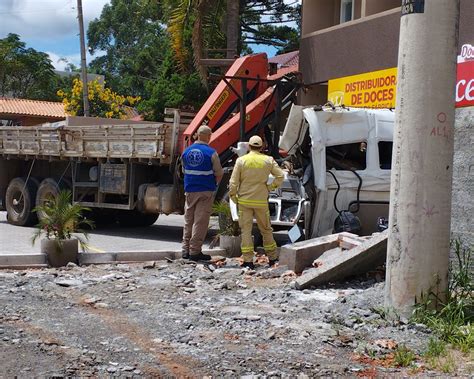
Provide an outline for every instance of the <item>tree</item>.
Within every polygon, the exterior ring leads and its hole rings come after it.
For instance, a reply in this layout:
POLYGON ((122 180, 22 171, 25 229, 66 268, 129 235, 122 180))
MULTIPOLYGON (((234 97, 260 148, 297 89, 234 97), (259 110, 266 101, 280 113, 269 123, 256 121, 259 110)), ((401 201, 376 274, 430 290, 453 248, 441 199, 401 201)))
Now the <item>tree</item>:
POLYGON ((106 51, 106 54, 93 60, 90 65, 93 71, 105 75, 108 85, 115 91, 141 97, 143 101, 139 104, 138 108, 148 120, 155 120, 163 118, 164 107, 169 107, 186 105, 191 106, 201 104, 206 91, 199 82, 197 74, 187 71, 180 72, 175 68, 179 65, 172 52, 170 39, 165 27, 165 20, 160 3, 154 0, 112 0, 110 4, 104 6, 101 16, 90 23, 88 33, 89 48, 92 53, 98 50, 106 51))
POLYGON ((301 27, 301 6, 298 1, 288 2, 284 0, 247 0, 241 12, 241 21, 242 43, 249 45, 257 44, 274 46, 278 48, 280 53, 298 49, 299 43, 299 31, 301 27))
MULTIPOLYGON (((91 116, 95 117, 118 118, 124 118, 126 113, 124 107, 135 105, 140 99, 139 97, 127 96, 123 96, 116 93, 109 88, 106 88, 96 80, 88 83, 88 96, 91 116)), ((61 98, 65 108, 66 113, 73 116, 81 116, 84 114, 82 97, 82 91, 83 85, 82 81, 77 78, 73 80, 73 85, 71 89, 66 91, 60 89, 57 95, 61 98)))
POLYGON ((239 54, 243 52, 251 52, 249 45, 261 44, 275 46, 282 52, 290 51, 298 48, 299 42, 300 12, 300 6, 297 1, 288 4, 285 0, 226 0, 169 0, 165 1, 169 14, 168 28, 173 42, 172 45, 181 68, 185 67, 188 60, 188 51, 193 51, 194 63, 204 83, 207 75, 206 69, 201 64, 204 49, 226 48, 228 58, 233 56, 232 52, 239 54), (191 40, 191 50, 187 40, 191 40), (227 36, 221 32, 226 29, 227 36), (291 26, 296 23, 297 28, 291 26))
POLYGON ((48 100, 56 100, 57 98, 55 93, 59 84, 60 80, 55 73, 49 57, 46 53, 40 52, 32 48, 26 48, 26 44, 20 40, 19 36, 15 34, 10 34, 5 38, 0 40, 0 96, 6 96, 33 99, 48 100))

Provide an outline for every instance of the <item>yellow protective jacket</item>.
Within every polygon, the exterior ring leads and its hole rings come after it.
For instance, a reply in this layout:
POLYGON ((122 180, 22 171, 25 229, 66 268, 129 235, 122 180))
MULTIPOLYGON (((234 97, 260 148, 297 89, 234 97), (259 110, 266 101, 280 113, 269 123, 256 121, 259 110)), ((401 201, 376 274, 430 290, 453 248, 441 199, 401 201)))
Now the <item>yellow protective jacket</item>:
POLYGON ((238 198, 238 204, 245 205, 251 207, 264 207, 268 206, 268 199, 269 191, 277 188, 282 184, 284 177, 284 172, 278 165, 275 160, 271 157, 256 151, 250 151, 249 153, 237 159, 231 177, 229 184, 229 194, 232 199, 238 198), (270 185, 266 185, 270 174, 274 175, 274 180, 270 185))

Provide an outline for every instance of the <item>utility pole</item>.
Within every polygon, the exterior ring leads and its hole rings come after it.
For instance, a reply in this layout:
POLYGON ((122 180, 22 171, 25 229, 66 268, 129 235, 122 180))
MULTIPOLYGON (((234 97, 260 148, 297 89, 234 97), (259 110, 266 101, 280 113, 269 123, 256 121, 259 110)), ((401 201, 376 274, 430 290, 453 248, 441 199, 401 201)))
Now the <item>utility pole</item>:
POLYGON ((80 36, 81 63, 81 69, 83 88, 83 99, 84 117, 89 117, 90 113, 89 111, 88 90, 87 74, 86 57, 85 41, 84 32, 83 16, 82 5, 82 0, 77 0, 78 17, 80 36))
POLYGON ((455 114, 455 98, 456 62, 458 43, 459 0, 402 0, 402 10, 399 49, 397 96, 392 166, 385 305, 401 315, 410 316, 414 304, 432 292, 435 307, 437 298, 441 300, 445 299, 447 288, 450 240, 451 201, 453 162, 453 141, 455 114))

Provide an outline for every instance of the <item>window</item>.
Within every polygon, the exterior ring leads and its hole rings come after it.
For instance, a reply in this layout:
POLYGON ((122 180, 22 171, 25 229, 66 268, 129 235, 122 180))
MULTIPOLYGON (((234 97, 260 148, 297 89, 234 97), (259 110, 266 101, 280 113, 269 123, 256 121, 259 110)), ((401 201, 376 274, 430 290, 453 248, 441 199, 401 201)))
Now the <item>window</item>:
POLYGON ((340 23, 342 23, 350 21, 354 19, 354 0, 341 0, 341 2, 340 23))
POLYGON ((355 143, 340 145, 326 147, 326 169, 329 170, 333 169, 338 170, 362 170, 366 169, 366 152, 367 146, 366 142, 361 142, 359 143, 355 143))
POLYGON ((392 156, 393 142, 382 142, 382 141, 378 143, 379 157, 379 164, 381 169, 386 170, 391 170, 392 156))

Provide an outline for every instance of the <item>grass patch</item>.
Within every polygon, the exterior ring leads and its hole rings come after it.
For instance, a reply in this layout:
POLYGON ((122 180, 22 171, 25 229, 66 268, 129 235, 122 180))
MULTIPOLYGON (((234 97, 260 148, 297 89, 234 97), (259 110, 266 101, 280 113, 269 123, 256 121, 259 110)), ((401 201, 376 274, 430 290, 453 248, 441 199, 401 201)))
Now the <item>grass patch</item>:
POLYGON ((428 343, 427 349, 424 355, 429 358, 435 358, 445 354, 446 350, 446 342, 442 341, 437 338, 430 338, 429 342, 428 343))
POLYGON ((395 350, 394 355, 394 364, 399 367, 407 367, 411 366, 414 361, 415 361, 416 357, 415 353, 413 352, 404 345, 401 345, 395 350))
MULTIPOLYGON (((411 321, 424 324, 430 328, 435 334, 439 340, 449 344, 465 353, 471 352, 474 347, 474 281, 470 271, 470 267, 474 258, 472 248, 464 246, 458 239, 452 243, 457 260, 455 265, 450 264, 449 275, 449 286, 446 301, 442 303, 433 292, 426 299, 422 301, 416 306, 411 321), (439 304, 438 309, 433 309, 433 300, 439 304)), ((436 351, 436 347, 433 345, 430 347, 436 351)))

